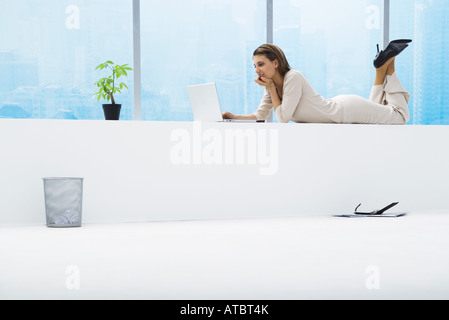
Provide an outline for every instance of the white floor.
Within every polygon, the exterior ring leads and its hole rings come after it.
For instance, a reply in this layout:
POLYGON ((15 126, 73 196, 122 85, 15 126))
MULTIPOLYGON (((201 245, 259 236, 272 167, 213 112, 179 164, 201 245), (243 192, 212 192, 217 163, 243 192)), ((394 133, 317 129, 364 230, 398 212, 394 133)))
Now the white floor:
POLYGON ((234 220, 191 221, 97 225, 87 223, 80 228, 68 229, 50 229, 44 226, 0 227, 0 299, 254 299, 449 299, 449 212, 411 213, 402 218, 367 218, 351 219, 326 216, 290 218, 234 220))

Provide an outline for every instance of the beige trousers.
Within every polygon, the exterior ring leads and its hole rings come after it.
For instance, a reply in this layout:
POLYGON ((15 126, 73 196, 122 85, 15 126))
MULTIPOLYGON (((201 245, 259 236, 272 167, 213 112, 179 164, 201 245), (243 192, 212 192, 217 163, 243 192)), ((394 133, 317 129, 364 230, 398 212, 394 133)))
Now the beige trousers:
POLYGON ((353 95, 338 97, 344 108, 343 119, 342 123, 359 124, 377 124, 402 125, 407 123, 410 118, 408 106, 410 95, 403 87, 395 72, 390 76, 387 75, 384 84, 373 86, 369 100, 353 95))

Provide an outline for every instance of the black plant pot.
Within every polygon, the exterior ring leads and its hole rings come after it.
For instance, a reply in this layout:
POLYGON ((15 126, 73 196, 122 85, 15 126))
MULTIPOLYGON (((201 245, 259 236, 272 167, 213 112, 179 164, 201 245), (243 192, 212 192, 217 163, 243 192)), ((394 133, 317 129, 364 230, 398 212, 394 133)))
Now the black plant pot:
POLYGON ((103 104, 103 108, 105 117, 105 120, 119 120, 120 116, 121 104, 103 104))

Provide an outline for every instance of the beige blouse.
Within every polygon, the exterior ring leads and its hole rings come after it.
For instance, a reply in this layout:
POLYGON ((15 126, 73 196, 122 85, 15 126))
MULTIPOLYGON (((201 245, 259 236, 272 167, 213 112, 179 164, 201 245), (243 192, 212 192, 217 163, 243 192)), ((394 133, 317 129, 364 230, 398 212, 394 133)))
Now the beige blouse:
MULTIPOLYGON (((277 108, 275 113, 277 118, 280 123, 286 123, 290 121, 301 123, 341 123, 343 119, 343 107, 338 100, 326 99, 316 92, 305 77, 299 72, 295 70, 290 70, 284 77, 283 95, 282 104, 277 108)), ((269 117, 270 112, 273 107, 270 92, 265 88, 264 96, 258 109, 254 114, 258 120, 265 120, 269 117)))

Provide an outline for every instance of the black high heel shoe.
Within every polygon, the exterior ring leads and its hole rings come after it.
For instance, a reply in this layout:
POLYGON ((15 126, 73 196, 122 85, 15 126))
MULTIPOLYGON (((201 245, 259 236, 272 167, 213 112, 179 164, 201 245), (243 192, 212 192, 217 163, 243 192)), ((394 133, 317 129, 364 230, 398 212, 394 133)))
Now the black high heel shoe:
POLYGON ((386 49, 382 51, 379 50, 379 45, 377 45, 377 48, 378 52, 374 60, 374 66, 375 68, 379 68, 383 66, 388 60, 400 54, 404 49, 408 47, 408 43, 412 42, 412 40, 406 39, 398 39, 400 40, 395 40, 390 42, 386 49))

